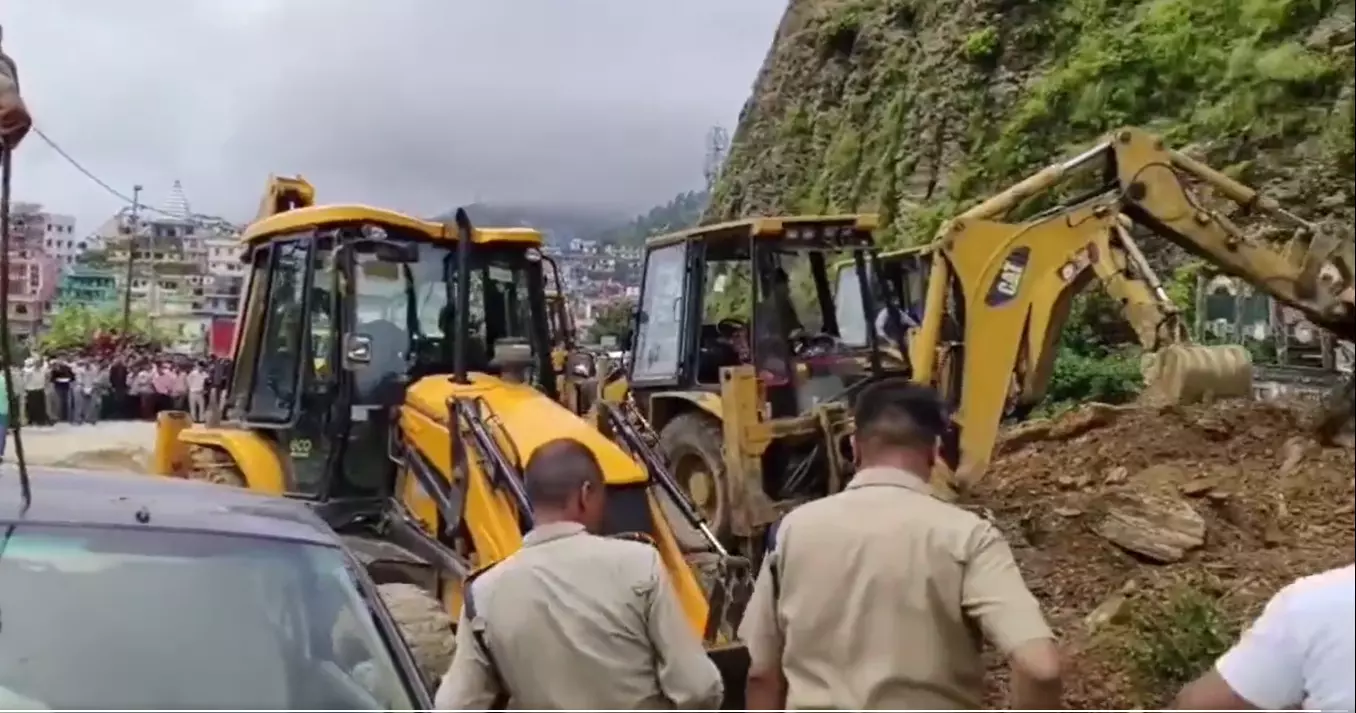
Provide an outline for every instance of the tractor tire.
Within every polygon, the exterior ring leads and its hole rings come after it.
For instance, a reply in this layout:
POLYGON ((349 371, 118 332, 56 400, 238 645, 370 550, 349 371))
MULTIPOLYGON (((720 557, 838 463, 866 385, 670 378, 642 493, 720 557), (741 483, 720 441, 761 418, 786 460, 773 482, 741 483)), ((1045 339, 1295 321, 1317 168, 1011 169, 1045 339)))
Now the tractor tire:
POLYGON ((189 466, 188 479, 213 483, 221 485, 244 488, 248 487, 247 482, 234 460, 226 451, 213 446, 191 445, 189 449, 189 466))
MULTIPOLYGON (((705 480, 699 486, 701 499, 693 498, 698 510, 707 518, 709 525, 718 538, 727 539, 730 529, 730 490, 723 455, 721 424, 715 418, 704 413, 691 412, 676 416, 660 430, 659 450, 666 460, 672 475, 682 489, 692 497, 694 474, 705 480)), ((661 503, 678 543, 685 552, 706 551, 710 547, 700 530, 687 522, 676 505, 669 497, 662 497, 661 503)))
POLYGON ((417 585, 402 582, 378 585, 379 595, 395 621, 429 690, 434 690, 449 667, 456 648, 455 622, 439 600, 417 585))

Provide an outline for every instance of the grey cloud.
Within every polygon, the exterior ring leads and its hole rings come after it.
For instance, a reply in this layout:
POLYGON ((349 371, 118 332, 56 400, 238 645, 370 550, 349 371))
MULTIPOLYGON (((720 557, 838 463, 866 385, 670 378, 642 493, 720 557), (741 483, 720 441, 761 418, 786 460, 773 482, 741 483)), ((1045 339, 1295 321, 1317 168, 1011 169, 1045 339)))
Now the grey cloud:
MULTIPOLYGON (((315 183, 323 200, 360 200, 427 214, 470 199, 570 202, 639 210, 700 184, 704 133, 715 123, 732 129, 786 3, 780 0, 9 0, 2 15, 6 50, 20 61, 25 94, 39 125, 87 167, 125 192, 140 181, 151 203, 163 202, 172 180, 182 179, 195 209, 243 220, 251 213, 268 172, 302 173, 315 183)), ((83 229, 119 205, 33 137, 21 148, 16 172, 16 195, 79 216, 83 229)))

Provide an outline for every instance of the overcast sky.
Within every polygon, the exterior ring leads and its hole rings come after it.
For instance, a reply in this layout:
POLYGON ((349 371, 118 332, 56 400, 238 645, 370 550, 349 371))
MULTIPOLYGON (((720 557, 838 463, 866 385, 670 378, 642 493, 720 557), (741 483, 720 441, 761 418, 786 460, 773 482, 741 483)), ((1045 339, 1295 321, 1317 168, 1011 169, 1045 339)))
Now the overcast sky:
MULTIPOLYGON (((428 215, 470 200, 595 204, 637 211, 701 184, 705 133, 715 124, 732 130, 780 18, 786 0, 5 0, 0 7, 5 49, 19 64, 23 91, 37 126, 92 172, 127 194, 139 182, 149 204, 164 205, 173 180, 180 178, 194 210, 242 221, 253 214, 268 174, 302 174, 315 184, 322 202, 361 201, 428 215)), ((82 234, 121 205, 32 134, 17 153, 14 198, 42 202, 49 211, 76 214, 82 234)))

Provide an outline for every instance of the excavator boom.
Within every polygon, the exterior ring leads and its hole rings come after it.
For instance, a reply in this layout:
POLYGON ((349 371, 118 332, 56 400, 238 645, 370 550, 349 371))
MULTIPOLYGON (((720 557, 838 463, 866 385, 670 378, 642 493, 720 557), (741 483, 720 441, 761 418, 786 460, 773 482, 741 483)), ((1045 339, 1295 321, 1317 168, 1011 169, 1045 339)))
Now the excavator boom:
POLYGON ((1345 239, 1331 226, 1318 226, 1286 210, 1275 200, 1178 151, 1166 147, 1160 138, 1135 127, 1116 130, 1107 140, 1070 161, 1050 167, 962 214, 957 220, 994 218, 1056 185, 1072 173, 1100 160, 1113 172, 1110 198, 1101 209, 1122 212, 1126 217, 1226 273, 1237 277, 1304 314, 1312 323, 1346 340, 1356 339, 1356 314, 1353 305, 1353 268, 1356 264, 1352 239, 1345 239), (1251 238, 1220 211, 1207 206, 1185 181, 1190 178, 1205 184, 1247 213, 1262 213, 1292 227, 1294 235, 1282 250, 1251 238), (1333 265, 1340 281, 1326 284, 1319 278, 1325 265, 1333 265))
POLYGON ((1356 329, 1352 300, 1352 243, 1283 209, 1273 200, 1164 145, 1158 137, 1130 127, 1113 133, 1105 142, 1071 160, 1047 168, 947 222, 932 247, 923 320, 909 346, 915 380, 938 385, 956 407, 957 437, 949 444, 954 484, 962 487, 980 477, 986 469, 1007 404, 1012 372, 1021 373, 1021 397, 1031 403, 1044 395, 1073 296, 1095 279, 1121 301, 1143 347, 1160 351, 1145 362, 1146 378, 1156 376, 1177 396, 1230 395, 1242 382, 1229 376, 1248 373, 1249 358, 1242 346, 1208 349, 1185 346, 1185 330, 1172 303, 1137 244, 1138 234, 1156 235, 1300 311, 1315 325, 1349 341, 1356 329), (1202 183, 1246 213, 1262 213, 1294 229, 1293 238, 1282 248, 1249 237, 1191 185, 1202 183), (1100 163, 1105 179, 1100 188, 1030 219, 1009 222, 1006 217, 1018 207, 1044 197, 1074 174, 1100 163))
POLYGON ((290 210, 313 206, 315 202, 315 188, 302 177, 270 176, 265 193, 261 200, 255 220, 260 220, 290 210))

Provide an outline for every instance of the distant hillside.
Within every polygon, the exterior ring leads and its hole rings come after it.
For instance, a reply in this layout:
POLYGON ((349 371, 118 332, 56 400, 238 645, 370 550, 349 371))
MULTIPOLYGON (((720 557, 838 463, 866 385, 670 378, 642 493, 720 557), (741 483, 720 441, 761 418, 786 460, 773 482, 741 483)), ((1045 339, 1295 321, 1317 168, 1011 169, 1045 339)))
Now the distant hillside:
MULTIPOLYGON (((477 225, 505 227, 530 226, 545 233, 549 242, 559 244, 576 238, 621 244, 639 245, 647 237, 683 229, 697 224, 707 204, 708 194, 704 191, 690 191, 679 194, 665 204, 658 205, 643 214, 629 218, 615 211, 590 207, 535 204, 500 204, 478 203, 465 206, 472 220, 477 225)), ((453 213, 449 211, 436 219, 450 220, 453 213)))
POLYGON ((706 191, 689 191, 678 195, 666 204, 657 206, 622 225, 613 228, 599 235, 598 240, 622 244, 639 244, 648 237, 684 229, 695 225, 699 222, 708 202, 708 195, 706 191))
MULTIPOLYGON (((487 226, 508 227, 528 226, 542 231, 550 242, 556 243, 578 238, 588 239, 613 229, 627 220, 625 214, 616 211, 591 207, 537 204, 499 204, 478 203, 465 206, 474 224, 487 226)), ((449 211, 438 219, 450 219, 453 211, 449 211)))

